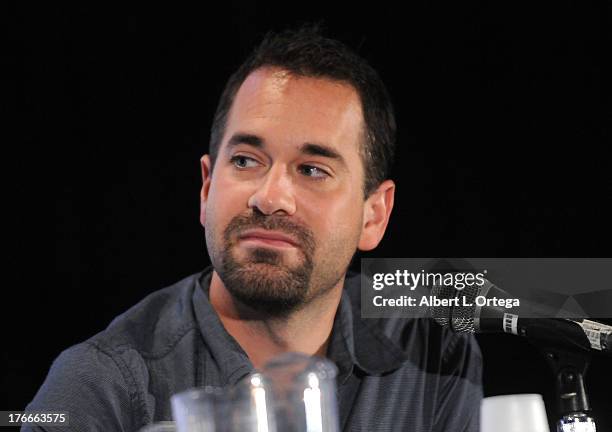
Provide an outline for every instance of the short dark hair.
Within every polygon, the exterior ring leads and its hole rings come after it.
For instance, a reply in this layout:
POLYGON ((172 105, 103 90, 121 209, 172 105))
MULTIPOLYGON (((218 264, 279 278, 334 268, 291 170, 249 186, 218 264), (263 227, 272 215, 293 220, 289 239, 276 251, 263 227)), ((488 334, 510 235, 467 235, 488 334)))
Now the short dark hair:
POLYGON ((339 41, 324 37, 318 24, 313 25, 309 24, 296 30, 288 30, 278 33, 269 32, 246 60, 229 79, 221 96, 212 124, 209 149, 213 166, 225 131, 227 118, 235 97, 241 85, 252 72, 263 67, 277 67, 299 76, 318 78, 325 78, 346 83, 352 86, 360 96, 365 125, 364 140, 361 146, 361 156, 364 166, 365 179, 363 189, 366 198, 388 177, 394 154, 396 126, 392 103, 386 88, 378 74, 365 60, 339 41))

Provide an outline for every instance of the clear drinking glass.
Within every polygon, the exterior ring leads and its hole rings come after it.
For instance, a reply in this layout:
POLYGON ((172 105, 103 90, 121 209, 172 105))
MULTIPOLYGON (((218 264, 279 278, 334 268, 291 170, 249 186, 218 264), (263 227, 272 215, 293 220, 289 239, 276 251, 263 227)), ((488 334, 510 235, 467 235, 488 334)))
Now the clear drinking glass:
POLYGON ((138 432, 176 432, 176 427, 174 422, 168 421, 161 421, 163 422, 158 422, 147 425, 140 429, 138 432))
POLYGON ((224 432, 227 430, 229 405, 228 398, 228 390, 218 387, 204 387, 189 390, 172 396, 171 401, 172 414, 176 427, 176 432, 224 432))
POLYGON ((330 360, 294 353, 289 353, 280 356, 265 365, 261 371, 250 374, 234 386, 226 389, 208 387, 190 390, 171 397, 172 410, 177 432, 338 432, 339 428, 336 394, 336 382, 337 368, 330 360))
POLYGON ((297 353, 288 353, 274 359, 264 366, 261 373, 266 382, 273 406, 276 431, 299 432, 339 432, 339 425, 336 394, 336 383, 337 367, 330 361, 320 357, 313 357, 297 353))
POLYGON ((271 386, 267 379, 261 373, 257 372, 248 376, 232 388, 230 392, 229 403, 229 430, 239 432, 277 432, 275 419, 274 404, 272 397, 271 386))

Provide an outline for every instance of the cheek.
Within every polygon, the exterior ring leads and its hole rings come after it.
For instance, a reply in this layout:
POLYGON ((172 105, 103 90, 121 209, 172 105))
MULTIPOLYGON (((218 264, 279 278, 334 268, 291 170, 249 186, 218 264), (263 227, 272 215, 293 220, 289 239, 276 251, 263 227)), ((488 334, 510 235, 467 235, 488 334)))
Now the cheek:
POLYGON ((230 219, 247 210, 247 205, 250 192, 244 184, 232 182, 222 179, 226 176, 220 175, 211 182, 207 207, 207 224, 209 223, 208 218, 210 214, 217 222, 228 224, 230 219))
POLYGON ((363 219, 363 206, 359 204, 358 199, 349 200, 348 198, 329 200, 327 205, 311 206, 314 210, 312 213, 313 221, 315 221, 312 226, 321 244, 326 243, 336 250, 349 249, 356 248, 361 232, 361 226, 363 219))

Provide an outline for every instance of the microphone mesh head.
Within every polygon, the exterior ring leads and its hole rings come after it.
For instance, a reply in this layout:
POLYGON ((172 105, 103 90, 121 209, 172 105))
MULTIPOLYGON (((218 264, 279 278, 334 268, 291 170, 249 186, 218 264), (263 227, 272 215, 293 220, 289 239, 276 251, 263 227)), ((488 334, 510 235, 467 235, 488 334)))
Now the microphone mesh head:
POLYGON ((453 306, 451 312, 451 328, 457 332, 475 332, 475 326, 474 319, 476 312, 475 299, 478 295, 480 291, 480 287, 473 285, 471 286, 466 286, 464 289, 456 291, 458 299, 459 299, 458 306, 453 306))
POLYGON ((434 285, 431 289, 431 294, 439 299, 457 299, 453 302, 455 304, 430 307, 430 313, 436 322, 442 326, 449 327, 456 332, 475 332, 478 309, 476 305, 476 297, 482 295, 486 296, 493 284, 489 281, 485 279, 485 283, 481 286, 474 284, 470 286, 466 285, 463 289, 459 290, 453 286, 439 285, 434 285))
MULTIPOLYGON (((438 324, 445 327, 449 326, 451 317, 451 310, 450 306, 436 306, 434 307, 430 307, 431 315, 438 324)), ((435 285, 431 289, 431 295, 439 299, 449 299, 454 298, 457 292, 453 286, 435 285)))

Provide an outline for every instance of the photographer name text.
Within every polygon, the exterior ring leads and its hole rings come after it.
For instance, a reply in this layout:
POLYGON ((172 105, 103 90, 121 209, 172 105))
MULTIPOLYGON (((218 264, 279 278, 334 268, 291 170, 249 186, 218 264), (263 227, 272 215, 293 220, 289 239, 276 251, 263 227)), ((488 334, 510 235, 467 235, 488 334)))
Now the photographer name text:
POLYGON ((382 296, 373 296, 373 302, 374 306, 379 307, 435 307, 439 306, 448 307, 455 307, 490 306, 511 309, 515 307, 520 307, 520 300, 516 298, 499 298, 495 297, 487 298, 484 296, 476 296, 472 302, 466 296, 462 296, 450 298, 441 298, 431 295, 429 296, 415 297, 403 295, 395 298, 385 298, 382 296))

